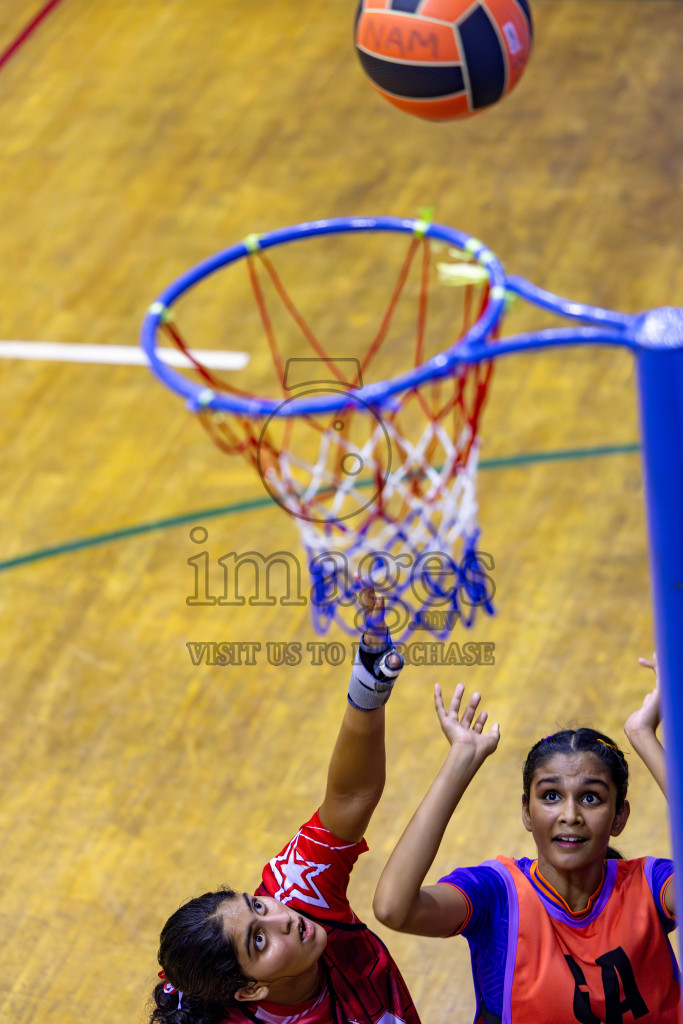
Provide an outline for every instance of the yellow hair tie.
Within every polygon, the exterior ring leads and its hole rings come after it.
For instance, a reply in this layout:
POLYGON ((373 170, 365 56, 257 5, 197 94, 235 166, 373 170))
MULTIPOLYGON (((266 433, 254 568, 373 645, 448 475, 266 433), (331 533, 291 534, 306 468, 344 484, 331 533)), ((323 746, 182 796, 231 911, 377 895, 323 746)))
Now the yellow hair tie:
POLYGON ((613 751, 618 752, 618 749, 615 744, 608 742, 600 738, 596 737, 597 742, 598 742, 609 748, 615 750, 613 751))

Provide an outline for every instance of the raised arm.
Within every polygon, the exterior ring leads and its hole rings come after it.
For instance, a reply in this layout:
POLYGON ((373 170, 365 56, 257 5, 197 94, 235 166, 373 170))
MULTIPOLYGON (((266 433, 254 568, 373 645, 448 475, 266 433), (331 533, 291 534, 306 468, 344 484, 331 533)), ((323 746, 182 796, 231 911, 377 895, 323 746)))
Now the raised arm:
MULTIPOLYGON (((661 722, 660 696, 657 656, 654 652, 652 659, 640 658, 638 663, 643 667, 653 670, 655 674, 655 685, 653 690, 646 695, 640 708, 630 715, 624 725, 624 731, 633 748, 643 761, 661 790, 666 797, 665 752, 662 744, 657 736, 657 729, 661 722)), ((673 916, 675 912, 674 899, 674 887, 672 882, 665 890, 664 899, 667 909, 673 916)))
POLYGON ((665 762, 664 749, 656 734, 661 718, 659 683, 657 665, 657 657, 656 652, 651 659, 639 658, 639 664, 643 667, 651 669, 655 672, 655 685, 653 690, 646 695, 640 708, 630 715, 624 725, 624 731, 635 751, 641 758, 664 794, 666 795, 665 762))
POLYGON ((487 734, 483 730, 488 714, 484 711, 478 712, 481 696, 474 692, 461 717, 460 708, 464 692, 463 684, 458 684, 447 710, 444 705, 440 686, 435 686, 435 706, 442 729, 451 745, 445 762, 393 851, 377 885, 373 905, 377 919, 392 929, 422 935, 445 936, 457 931, 465 921, 468 908, 459 890, 444 884, 422 886, 438 850, 446 828, 467 787, 486 758, 496 749, 499 739, 499 727, 495 723, 487 734))
POLYGON ((384 620, 384 600, 368 589, 361 592, 360 599, 364 611, 365 627, 353 666, 347 705, 329 766, 325 796, 319 812, 323 825, 340 838, 354 842, 362 838, 383 791, 385 780, 385 705, 404 660, 394 651, 384 620))

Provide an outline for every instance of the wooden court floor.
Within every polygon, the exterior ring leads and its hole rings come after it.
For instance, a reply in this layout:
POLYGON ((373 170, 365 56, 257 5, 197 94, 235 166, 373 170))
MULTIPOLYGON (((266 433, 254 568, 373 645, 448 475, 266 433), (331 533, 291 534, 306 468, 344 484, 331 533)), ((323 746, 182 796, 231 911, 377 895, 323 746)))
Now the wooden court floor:
MULTIPOLYGON (((431 124, 404 116, 375 95, 361 73, 352 46, 353 3, 340 0, 240 4, 215 0, 62 0, 0 70, 1 338, 136 346, 144 311, 166 284, 204 257, 254 232, 333 215, 412 215, 433 206, 435 219, 485 240, 511 271, 570 298, 629 312, 683 303, 681 247, 683 6, 675 0, 533 0, 536 51, 518 88, 498 106, 465 123, 431 124)), ((349 666, 272 665, 193 666, 187 643, 315 640, 306 607, 191 607, 193 528, 204 527, 212 562, 228 552, 300 550, 292 520, 267 501, 257 477, 216 450, 189 413, 142 368, 0 359, 3 412, 0 428, 1 801, 0 1016, 17 1024, 145 1020, 161 925, 182 900, 225 882, 246 889, 256 886, 262 865, 318 804, 335 729, 344 705, 349 666)), ((495 645, 495 665, 477 668, 407 667, 389 710, 388 784, 350 890, 353 904, 370 923, 372 889, 387 855, 445 752, 432 711, 433 682, 480 688, 502 731, 502 744, 468 794, 431 875, 502 853, 530 853, 519 815, 520 768, 528 746, 557 725, 588 722, 622 739, 621 723, 648 687, 636 657, 652 651, 652 622, 632 358, 622 350, 586 349, 507 358, 497 366, 483 423, 479 491, 483 547, 494 557, 497 615, 477 619, 470 638, 495 645)), ((466 943, 389 936, 380 926, 406 976, 425 1024, 472 1020, 472 989, 466 943)), ((654 785, 633 761, 632 819, 620 845, 626 855, 669 853, 666 808, 654 785)), ((0 18, 0 47, 9 46, 40 8, 38 0, 5 0, 0 18)), ((191 339, 202 346, 248 347, 236 324, 224 325, 207 291, 206 306, 217 336, 191 339)))

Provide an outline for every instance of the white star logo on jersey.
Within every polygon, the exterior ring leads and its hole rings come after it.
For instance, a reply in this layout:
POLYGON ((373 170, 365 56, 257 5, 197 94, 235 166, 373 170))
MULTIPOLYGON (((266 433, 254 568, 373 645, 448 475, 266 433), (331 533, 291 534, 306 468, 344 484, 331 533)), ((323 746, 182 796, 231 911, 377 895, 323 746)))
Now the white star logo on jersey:
POLYGON ((297 850, 296 839, 294 839, 280 856, 270 861, 270 865, 279 888, 273 897, 284 904, 295 898, 312 906, 329 909, 329 905, 312 879, 329 868, 330 864, 313 863, 304 859, 297 850))
MULTIPOLYGON (((403 1020, 387 1010, 385 1010, 381 1017, 374 1024, 404 1024, 403 1020)), ((360 1022, 351 1022, 351 1024, 360 1024, 360 1022)))

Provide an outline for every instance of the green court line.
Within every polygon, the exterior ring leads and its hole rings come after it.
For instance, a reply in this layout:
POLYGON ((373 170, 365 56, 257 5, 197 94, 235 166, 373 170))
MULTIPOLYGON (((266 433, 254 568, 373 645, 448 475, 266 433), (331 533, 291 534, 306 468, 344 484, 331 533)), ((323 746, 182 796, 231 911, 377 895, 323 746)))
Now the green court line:
MULTIPOLYGON (((23 565, 159 530, 174 528, 186 523, 273 506, 272 498, 264 496, 257 499, 187 513, 67 542, 26 553, 0 562, 0 572, 23 565)), ((505 468, 536 463, 634 453, 641 449, 638 443, 529 453, 482 460, 479 465, 480 470, 505 468)))
POLYGON ((501 468, 538 462, 546 462, 621 454, 630 454, 640 451, 640 443, 603 446, 581 449, 571 449, 546 452, 539 452, 515 455, 480 461, 479 469, 501 468))

